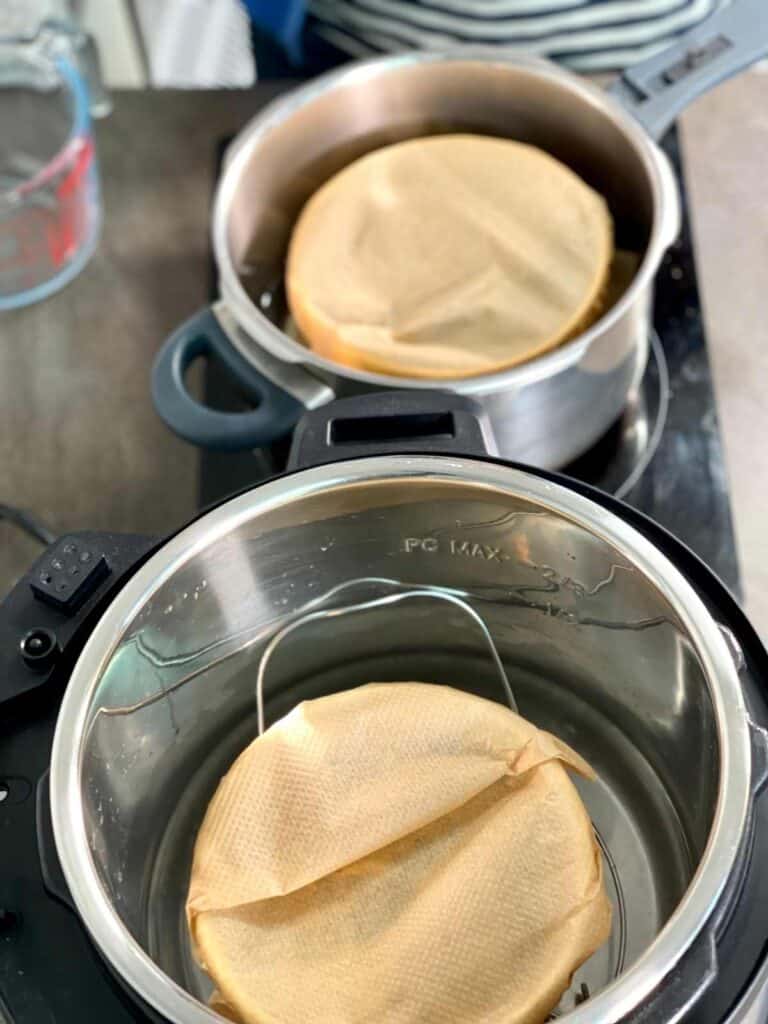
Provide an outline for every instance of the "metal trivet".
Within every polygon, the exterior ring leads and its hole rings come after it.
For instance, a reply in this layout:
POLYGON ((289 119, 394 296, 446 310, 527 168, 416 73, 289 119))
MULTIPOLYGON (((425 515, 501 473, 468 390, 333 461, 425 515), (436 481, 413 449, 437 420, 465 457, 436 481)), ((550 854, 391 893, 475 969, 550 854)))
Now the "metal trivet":
MULTIPOLYGON (((415 585, 378 577, 361 577, 346 581, 307 603, 291 616, 290 621, 272 633, 259 658, 255 691, 259 736, 265 731, 264 693, 267 670, 277 649, 306 625, 323 620, 333 621, 362 612, 372 611, 415 600, 432 600, 458 608, 474 635, 482 638, 484 652, 491 657, 508 705, 516 713, 520 712, 502 660, 489 629, 482 617, 459 592, 430 585, 415 585), (339 596, 352 589, 378 587, 384 593, 341 605, 334 603, 339 596)), ((616 911, 613 916, 613 926, 617 931, 618 950, 613 971, 614 979, 623 971, 626 953, 626 904, 617 866, 605 841, 592 823, 611 885, 613 901, 616 911)), ((547 1020, 554 1021, 590 998, 591 993, 587 984, 579 979, 576 972, 558 1007, 547 1020)))

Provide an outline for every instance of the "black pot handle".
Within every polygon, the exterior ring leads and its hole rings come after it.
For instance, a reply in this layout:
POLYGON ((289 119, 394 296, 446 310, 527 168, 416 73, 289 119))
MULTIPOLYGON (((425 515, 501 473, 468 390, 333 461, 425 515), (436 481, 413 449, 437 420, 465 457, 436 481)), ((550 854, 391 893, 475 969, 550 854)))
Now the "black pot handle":
POLYGON ((406 391, 383 391, 338 400, 305 414, 296 427, 288 462, 288 470, 295 470, 356 457, 372 455, 422 453, 476 455, 496 454, 495 440, 485 412, 475 400, 456 394, 414 389, 406 391))
POLYGON ((180 326, 166 341, 157 355, 152 372, 152 397, 159 415, 172 430, 186 440, 203 447, 223 451, 237 451, 266 445, 289 433, 305 410, 303 404, 263 374, 236 350, 210 307, 206 307, 180 326), (186 387, 185 374, 190 365, 199 357, 215 357, 226 367, 247 397, 255 402, 257 408, 241 412, 225 412, 207 407, 191 395, 186 387))

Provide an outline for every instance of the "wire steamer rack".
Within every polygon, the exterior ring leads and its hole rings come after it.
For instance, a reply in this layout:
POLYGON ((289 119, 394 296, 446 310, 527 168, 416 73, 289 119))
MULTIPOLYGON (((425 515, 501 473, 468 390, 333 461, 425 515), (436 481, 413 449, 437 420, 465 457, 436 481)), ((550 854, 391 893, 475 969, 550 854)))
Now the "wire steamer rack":
MULTIPOLYGON (((344 630, 339 628, 344 621, 368 613, 376 613, 377 629, 386 628, 385 615, 401 606, 417 604, 433 613, 449 606, 456 614, 451 624, 452 638, 457 639, 454 626, 460 623, 462 642, 471 644, 489 661, 505 702, 515 713, 519 713, 518 704, 503 661, 490 630, 483 617, 469 601, 477 597, 467 592, 430 585, 416 585, 397 580, 378 577, 361 577, 344 582, 305 604, 267 638, 258 660, 255 693, 259 736, 266 730, 265 694, 271 689, 268 679, 278 656, 291 657, 291 647, 306 641, 307 627, 313 624, 333 626, 334 644, 343 647, 344 630)), ((617 866, 605 840, 593 822, 596 838, 602 853, 607 890, 613 907, 613 923, 608 956, 602 955, 599 969, 595 970, 594 957, 575 972, 569 988, 548 1020, 554 1021, 589 999, 592 994, 607 985, 623 971, 626 957, 626 902, 617 866)), ((420 681, 446 682, 450 680, 433 679, 420 681)), ((358 684, 374 681, 360 678, 358 684)))

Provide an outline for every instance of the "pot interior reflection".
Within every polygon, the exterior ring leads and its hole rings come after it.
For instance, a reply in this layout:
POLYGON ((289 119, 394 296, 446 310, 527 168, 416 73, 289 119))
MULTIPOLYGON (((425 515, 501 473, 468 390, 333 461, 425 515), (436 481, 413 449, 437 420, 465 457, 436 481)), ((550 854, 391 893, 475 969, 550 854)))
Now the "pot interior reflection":
MULTIPOLYGON (((196 548, 147 597, 123 631, 90 696, 79 765, 88 844, 106 898, 122 924, 167 976, 203 1002, 210 994, 207 980, 195 965, 187 938, 184 904, 195 832, 222 773, 257 732, 255 685, 259 657, 268 638, 283 624, 342 584, 364 577, 361 593, 376 592, 386 580, 461 592, 490 629, 523 715, 564 739, 595 766, 599 783, 578 783, 604 849, 608 887, 615 909, 612 939, 577 974, 560 1010, 572 1010, 586 985, 592 999, 647 951, 687 892, 707 845, 720 793, 718 722, 706 673, 691 637, 660 586, 628 555, 570 516, 520 495, 434 475, 333 484, 318 492, 242 516, 236 528, 196 548)), ((273 720, 304 699, 372 681, 423 680, 449 684, 505 701, 489 652, 454 611, 426 601, 363 613, 332 625, 314 621, 274 659, 266 685, 267 720, 273 720)), ((337 592, 327 602, 345 603, 337 592)))
POLYGON ((264 131, 244 142, 233 191, 227 203, 227 254, 251 300, 264 315, 292 334, 283 287, 284 262, 292 228, 303 205, 319 186, 350 162, 377 148, 409 138, 453 132, 468 132, 514 139, 538 146, 566 164, 607 199, 615 222, 616 246, 643 257, 655 217, 651 172, 637 141, 617 119, 596 103, 588 88, 544 62, 517 58, 509 63, 485 58, 420 59, 417 63, 407 57, 365 65, 326 87, 323 78, 283 100, 284 117, 273 116, 264 131))

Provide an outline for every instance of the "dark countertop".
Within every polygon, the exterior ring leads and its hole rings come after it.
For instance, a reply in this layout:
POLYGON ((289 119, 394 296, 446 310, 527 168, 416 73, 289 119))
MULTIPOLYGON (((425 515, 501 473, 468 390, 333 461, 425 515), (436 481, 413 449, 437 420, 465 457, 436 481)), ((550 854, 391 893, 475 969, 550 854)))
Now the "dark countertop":
MULTIPOLYGON (((117 92, 113 115, 96 125, 105 212, 103 232, 97 253, 81 275, 65 289, 42 303, 2 315, 0 322, 0 500, 25 507, 43 519, 56 532, 87 528, 160 534, 182 523, 195 510, 198 456, 196 450, 174 437, 154 413, 149 392, 149 369, 156 350, 168 333, 209 299, 208 217, 215 170, 215 140, 238 129, 257 107, 253 95, 245 92, 117 92)), ((35 542, 0 520, 0 594, 6 591, 39 550, 35 542)))

